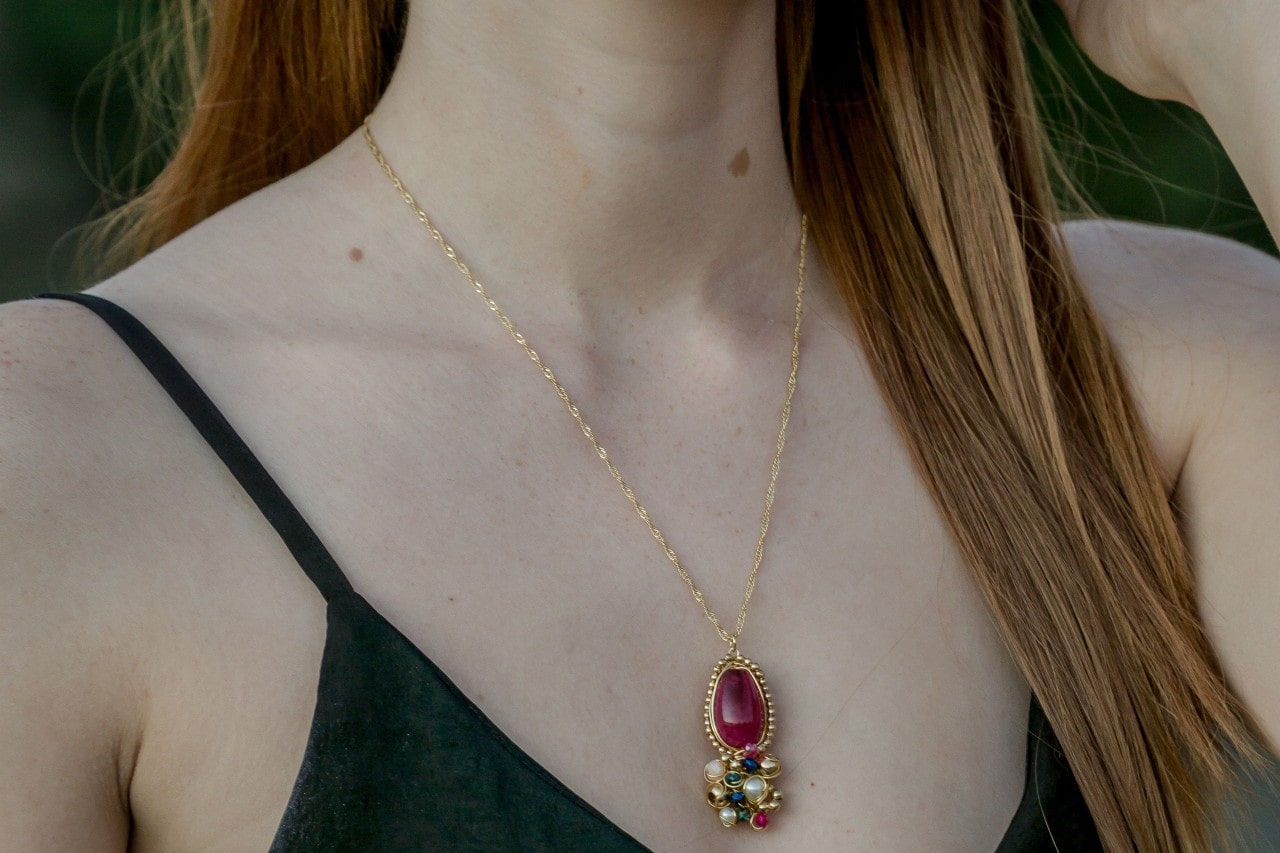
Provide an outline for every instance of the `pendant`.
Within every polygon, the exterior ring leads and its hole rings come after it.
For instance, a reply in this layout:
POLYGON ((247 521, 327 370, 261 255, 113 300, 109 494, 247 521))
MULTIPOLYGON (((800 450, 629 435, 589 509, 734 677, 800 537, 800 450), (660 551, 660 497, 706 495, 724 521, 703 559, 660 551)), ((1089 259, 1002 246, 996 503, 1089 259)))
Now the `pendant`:
POLYGON ((704 707, 704 718, 707 735, 720 755, 705 766, 706 803, 717 812, 721 822, 726 828, 746 823, 755 831, 766 830, 773 814, 781 805, 782 793, 775 788, 773 780, 782 772, 778 759, 765 751, 775 732, 774 710, 764 674, 756 664, 738 653, 734 644, 728 654, 717 663, 712 674, 704 707))

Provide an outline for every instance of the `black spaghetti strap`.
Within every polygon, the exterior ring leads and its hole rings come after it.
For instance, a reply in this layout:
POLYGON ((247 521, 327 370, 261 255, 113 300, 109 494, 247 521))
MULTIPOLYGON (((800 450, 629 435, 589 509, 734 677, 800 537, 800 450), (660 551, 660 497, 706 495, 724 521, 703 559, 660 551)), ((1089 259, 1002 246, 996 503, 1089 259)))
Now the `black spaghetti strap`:
POLYGON ((308 523, 196 381, 170 352, 138 319, 121 307, 103 298, 87 294, 48 293, 35 297, 73 301, 91 310, 111 327, 161 385, 223 462, 276 531, 296 560, 327 601, 340 594, 353 592, 349 581, 308 523))

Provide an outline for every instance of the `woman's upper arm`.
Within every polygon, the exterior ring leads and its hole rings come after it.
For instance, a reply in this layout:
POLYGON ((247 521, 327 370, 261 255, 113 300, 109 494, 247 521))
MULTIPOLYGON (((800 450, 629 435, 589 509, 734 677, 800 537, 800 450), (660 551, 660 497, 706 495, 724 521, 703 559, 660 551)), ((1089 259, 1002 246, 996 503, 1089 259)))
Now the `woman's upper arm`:
POLYGON ((1230 681, 1256 718, 1273 751, 1280 749, 1280 264, 1222 259, 1225 272, 1217 311, 1198 346, 1217 379, 1216 385, 1196 390, 1200 413, 1176 495, 1184 517, 1196 569, 1201 610, 1211 639, 1230 681))
POLYGON ((1280 746, 1280 263, 1265 254, 1220 238, 1153 226, 1098 221, 1073 224, 1064 230, 1080 275, 1116 347, 1182 519, 1191 549, 1201 612, 1214 647, 1233 687, 1255 716, 1273 749, 1280 746))
POLYGON ((61 304, 27 303, 0 308, 0 752, 0 825, 5 849, 32 851, 121 851, 129 847, 129 776, 140 741, 140 675, 135 632, 128 615, 129 585, 112 561, 110 513, 100 511, 113 497, 96 491, 108 436, 101 433, 111 419, 99 411, 110 384, 94 385, 102 376, 93 354, 101 333, 61 304))

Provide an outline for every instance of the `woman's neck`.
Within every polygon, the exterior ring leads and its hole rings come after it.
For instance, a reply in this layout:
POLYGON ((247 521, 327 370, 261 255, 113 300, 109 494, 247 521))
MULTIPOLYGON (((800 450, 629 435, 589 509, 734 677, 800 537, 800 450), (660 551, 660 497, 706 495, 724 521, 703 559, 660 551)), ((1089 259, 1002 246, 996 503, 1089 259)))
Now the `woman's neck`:
POLYGON ((775 64, 774 5, 770 0, 467 0, 414 0, 404 49, 389 91, 374 115, 373 129, 394 167, 483 280, 529 291, 587 316, 628 306, 721 307, 770 291, 782 296, 767 303, 785 306, 799 225, 781 138, 775 64))

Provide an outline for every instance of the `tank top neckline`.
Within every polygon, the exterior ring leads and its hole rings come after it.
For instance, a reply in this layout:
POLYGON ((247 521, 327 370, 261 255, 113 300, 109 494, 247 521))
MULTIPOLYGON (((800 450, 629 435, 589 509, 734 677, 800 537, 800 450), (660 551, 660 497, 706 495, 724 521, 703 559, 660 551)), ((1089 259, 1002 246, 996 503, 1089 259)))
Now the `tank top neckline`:
MULTIPOLYGON (((547 770, 496 725, 423 650, 356 591, 316 533, 198 383, 147 327, 120 305, 100 297, 82 293, 45 293, 33 298, 68 300, 90 309, 113 329, 184 413, 193 426, 216 453, 281 538, 297 564, 324 596, 331 619, 336 606, 345 609, 354 606, 404 643, 506 752, 527 768, 560 797, 641 848, 641 843, 547 770)), ((1003 835, 998 850, 1004 851, 1041 811, 1036 779, 1042 744, 1057 752, 1051 730, 1034 693, 1030 697, 1023 791, 1013 816, 1003 835)))
MULTIPOLYGON (((491 734, 494 741, 564 798, 592 817, 602 822, 619 834, 644 847, 620 826, 554 775, 504 732, 418 645, 353 588, 340 594, 344 604, 352 604, 402 641, 453 695, 459 703, 491 734)), ((1029 702, 1028 733, 1022 765, 1025 769, 1023 786, 1017 806, 1002 836, 996 853, 1005 849, 1027 814, 1038 809, 1036 798, 1034 771, 1038 757, 1036 751, 1044 741, 1044 731, 1047 721, 1035 696, 1031 694, 1029 702)), ((330 610, 335 606, 335 598, 329 601, 330 610)))

